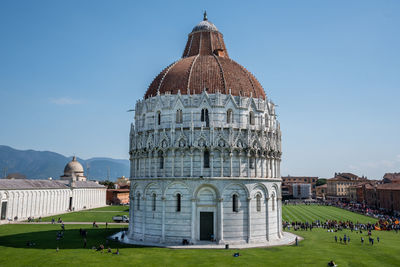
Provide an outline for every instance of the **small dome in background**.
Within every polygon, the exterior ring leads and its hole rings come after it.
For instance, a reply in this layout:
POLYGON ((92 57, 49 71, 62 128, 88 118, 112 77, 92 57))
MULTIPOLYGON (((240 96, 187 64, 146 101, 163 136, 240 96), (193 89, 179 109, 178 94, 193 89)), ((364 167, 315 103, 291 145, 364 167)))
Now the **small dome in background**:
POLYGON ((77 161, 75 155, 72 160, 65 166, 64 172, 65 174, 78 173, 82 173, 83 175, 84 170, 82 165, 77 161))

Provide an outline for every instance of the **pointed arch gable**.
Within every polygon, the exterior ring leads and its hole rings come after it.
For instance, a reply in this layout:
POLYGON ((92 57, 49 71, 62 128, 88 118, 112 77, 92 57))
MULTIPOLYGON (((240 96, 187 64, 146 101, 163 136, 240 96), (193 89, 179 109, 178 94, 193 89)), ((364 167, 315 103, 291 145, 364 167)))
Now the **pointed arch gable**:
POLYGON ((199 108, 204 108, 211 109, 212 105, 212 102, 208 94, 203 92, 200 99, 199 104, 196 106, 199 108))

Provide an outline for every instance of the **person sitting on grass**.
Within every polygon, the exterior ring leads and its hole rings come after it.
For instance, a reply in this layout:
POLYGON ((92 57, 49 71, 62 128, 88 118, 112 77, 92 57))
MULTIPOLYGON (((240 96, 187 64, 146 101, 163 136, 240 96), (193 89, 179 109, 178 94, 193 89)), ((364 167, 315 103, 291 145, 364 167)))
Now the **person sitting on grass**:
POLYGON ((328 264, 328 266, 332 267, 336 267, 337 266, 332 259, 328 264))
POLYGON ((110 253, 112 252, 110 247, 109 246, 107 252, 110 253))
POLYGON ((117 248, 116 252, 113 254, 119 255, 120 253, 119 254, 119 249, 117 248))
POLYGON ((233 257, 237 257, 241 256, 240 253, 236 252, 233 254, 233 257))
POLYGON ((104 246, 103 244, 102 244, 98 247, 97 251, 101 251, 103 254, 104 246))

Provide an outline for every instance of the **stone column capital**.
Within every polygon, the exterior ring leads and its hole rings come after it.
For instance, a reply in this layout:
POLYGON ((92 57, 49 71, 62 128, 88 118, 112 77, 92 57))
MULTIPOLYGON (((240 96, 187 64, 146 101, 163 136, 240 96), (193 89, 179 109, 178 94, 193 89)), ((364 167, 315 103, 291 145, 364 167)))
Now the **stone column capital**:
POLYGON ((166 197, 162 196, 161 199, 162 201, 166 201, 166 197))
POLYGON ((252 197, 247 197, 247 201, 251 201, 252 199, 252 197))
POLYGON ((193 202, 197 202, 197 198, 192 198, 191 201, 193 202))
POLYGON ((223 202, 224 199, 222 198, 218 198, 218 202, 223 202))

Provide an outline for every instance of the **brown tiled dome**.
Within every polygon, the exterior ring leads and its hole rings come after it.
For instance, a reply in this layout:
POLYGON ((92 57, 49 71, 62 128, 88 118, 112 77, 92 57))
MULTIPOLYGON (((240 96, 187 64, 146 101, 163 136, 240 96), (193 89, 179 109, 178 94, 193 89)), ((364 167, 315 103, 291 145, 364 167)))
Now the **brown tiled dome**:
POLYGON ((253 75, 242 66, 229 58, 227 50, 224 43, 223 36, 212 23, 208 21, 206 15, 203 21, 198 24, 189 35, 182 58, 164 69, 153 81, 150 85, 145 95, 145 98, 154 96, 158 93, 163 94, 168 93, 177 94, 179 89, 181 94, 200 94, 204 89, 209 93, 221 92, 219 93, 245 96, 265 99, 265 93, 261 85, 253 75))

